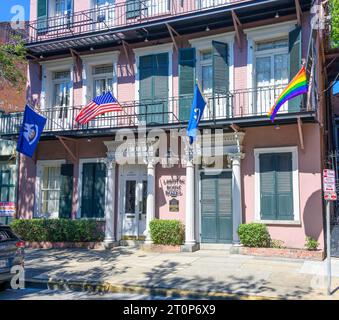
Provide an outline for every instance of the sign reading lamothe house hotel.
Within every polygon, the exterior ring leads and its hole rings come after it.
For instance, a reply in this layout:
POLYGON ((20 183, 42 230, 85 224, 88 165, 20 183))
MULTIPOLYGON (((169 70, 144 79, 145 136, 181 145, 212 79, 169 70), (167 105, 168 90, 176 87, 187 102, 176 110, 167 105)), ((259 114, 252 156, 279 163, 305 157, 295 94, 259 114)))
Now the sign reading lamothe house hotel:
POLYGON ((335 182, 335 170, 325 169, 323 171, 323 182, 324 196, 325 200, 328 200, 333 201, 337 199, 336 189, 335 182))

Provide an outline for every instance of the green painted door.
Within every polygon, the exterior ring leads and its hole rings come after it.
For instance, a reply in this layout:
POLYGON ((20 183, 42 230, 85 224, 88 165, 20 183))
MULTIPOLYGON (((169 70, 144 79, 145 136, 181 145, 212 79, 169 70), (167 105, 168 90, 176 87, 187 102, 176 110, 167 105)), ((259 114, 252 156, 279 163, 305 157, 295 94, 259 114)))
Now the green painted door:
POLYGON ((232 217, 232 172, 223 172, 218 175, 209 175, 201 172, 201 243, 231 243, 233 238, 232 217))
POLYGON ((168 122, 168 92, 169 88, 168 79, 168 69, 169 57, 168 53, 162 53, 153 55, 141 56, 139 62, 140 83, 139 88, 139 98, 140 102, 139 109, 139 119, 142 121, 146 121, 147 124, 163 124, 168 122))

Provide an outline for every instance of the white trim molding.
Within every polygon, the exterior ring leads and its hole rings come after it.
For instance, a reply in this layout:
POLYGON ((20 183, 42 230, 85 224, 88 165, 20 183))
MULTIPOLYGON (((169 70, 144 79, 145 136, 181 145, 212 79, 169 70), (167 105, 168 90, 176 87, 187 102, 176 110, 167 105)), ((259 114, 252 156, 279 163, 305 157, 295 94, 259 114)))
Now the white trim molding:
MULTIPOLYGON (((78 196, 77 211, 76 218, 79 219, 81 218, 81 209, 82 189, 82 178, 83 164, 86 163, 106 163, 106 158, 81 158, 83 159, 79 159, 79 163, 78 182, 78 196)), ((105 183, 105 199, 106 199, 107 179, 107 177, 106 176, 105 183)), ((105 218, 96 218, 96 220, 105 220, 105 218)))
POLYGON ((300 199, 299 176, 298 148, 297 146, 291 146, 287 147, 258 148, 254 148, 255 172, 255 188, 254 192, 255 208, 255 215, 254 220, 258 222, 269 224, 300 224, 300 199), (294 219, 285 221, 277 220, 262 220, 260 216, 260 170, 259 155, 266 153, 281 153, 286 152, 292 153, 292 173, 293 195, 293 215, 294 219))
MULTIPOLYGON (((61 166, 61 165, 66 163, 66 159, 60 159, 58 160, 38 160, 36 164, 36 169, 35 190, 35 199, 33 216, 34 218, 41 217, 40 212, 39 214, 40 198, 41 194, 40 190, 41 186, 41 182, 43 171, 43 167, 50 166, 61 166)), ((55 218, 57 217, 52 217, 55 218)))

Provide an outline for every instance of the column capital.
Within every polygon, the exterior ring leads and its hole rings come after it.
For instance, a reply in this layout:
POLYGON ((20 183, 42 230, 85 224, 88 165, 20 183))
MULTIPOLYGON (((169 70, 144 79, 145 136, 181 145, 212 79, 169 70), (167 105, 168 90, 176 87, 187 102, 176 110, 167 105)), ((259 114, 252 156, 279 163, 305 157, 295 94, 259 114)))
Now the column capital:
POLYGON ((228 156, 229 160, 233 162, 234 161, 239 161, 245 158, 245 153, 232 153, 228 154, 228 156))
POLYGON ((107 169, 113 169, 116 163, 116 161, 115 152, 111 151, 110 151, 105 154, 107 154, 107 158, 105 160, 105 164, 106 162, 107 169))

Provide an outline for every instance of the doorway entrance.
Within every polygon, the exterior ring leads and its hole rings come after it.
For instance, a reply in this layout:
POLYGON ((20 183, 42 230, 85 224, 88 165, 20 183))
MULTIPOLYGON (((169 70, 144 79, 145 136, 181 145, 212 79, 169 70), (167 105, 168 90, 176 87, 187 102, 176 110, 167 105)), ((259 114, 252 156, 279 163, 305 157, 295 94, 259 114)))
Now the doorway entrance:
POLYGON ((232 199, 232 171, 224 171, 219 174, 212 175, 201 172, 200 179, 201 177, 201 188, 200 193, 201 200, 200 204, 201 208, 201 243, 231 243, 233 239, 232 199))
POLYGON ((133 239, 144 240, 145 236, 144 233, 146 229, 146 214, 147 192, 147 170, 146 166, 140 165, 135 165, 131 166, 123 166, 120 188, 122 215, 122 239, 133 239))

